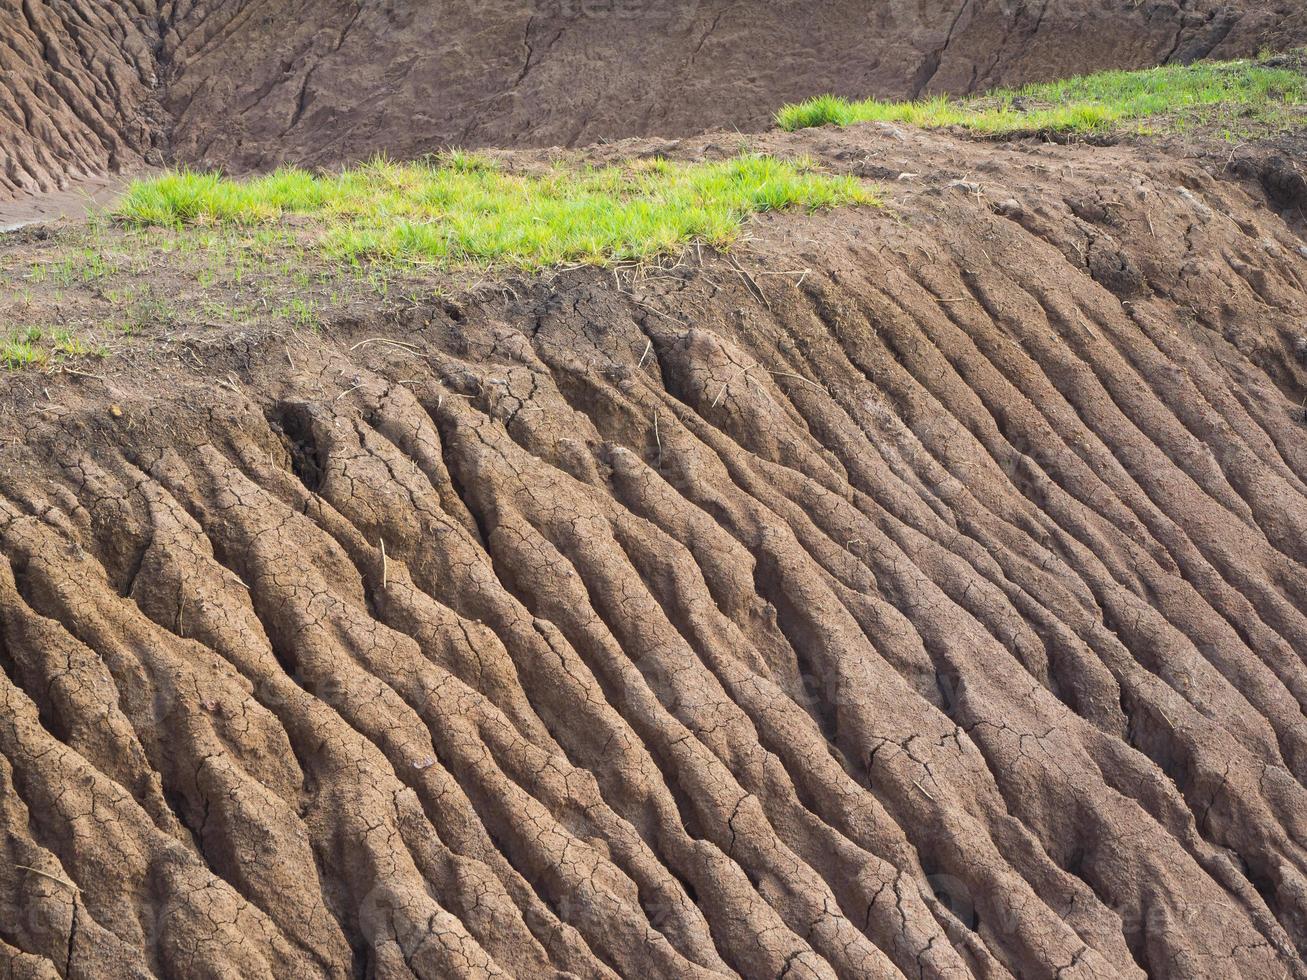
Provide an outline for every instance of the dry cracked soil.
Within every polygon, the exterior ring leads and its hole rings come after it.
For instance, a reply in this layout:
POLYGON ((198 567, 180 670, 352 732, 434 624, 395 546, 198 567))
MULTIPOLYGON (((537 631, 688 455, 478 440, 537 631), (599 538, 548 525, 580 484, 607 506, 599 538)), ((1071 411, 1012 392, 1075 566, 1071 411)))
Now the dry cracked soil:
MULTIPOLYGON (((766 217, 730 257, 697 250, 662 268, 508 277, 387 313, 353 313, 312 332, 218 331, 84 375, 10 374, 0 435, 0 945, 6 977, 556 976, 939 977, 1303 977, 1307 933, 1307 577, 1307 424, 1306 254, 1280 169, 1212 166, 1148 148, 969 143, 951 136, 872 126, 760 137, 762 150, 809 153, 830 169, 894 179, 886 208, 766 217)), ((704 139, 679 142, 672 155, 725 153, 704 139)), ((10 239, 18 252, 52 247, 39 231, 10 239)))

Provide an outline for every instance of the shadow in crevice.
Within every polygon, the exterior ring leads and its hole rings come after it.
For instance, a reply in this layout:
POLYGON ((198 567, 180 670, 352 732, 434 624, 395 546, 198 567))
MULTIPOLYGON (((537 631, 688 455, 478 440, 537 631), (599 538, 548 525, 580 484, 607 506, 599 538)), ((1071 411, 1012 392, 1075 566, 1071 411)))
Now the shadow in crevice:
POLYGON ((310 492, 317 493, 323 484, 325 469, 325 455, 314 431, 314 422, 310 407, 302 402, 279 403, 267 411, 268 423, 287 451, 293 473, 310 492))

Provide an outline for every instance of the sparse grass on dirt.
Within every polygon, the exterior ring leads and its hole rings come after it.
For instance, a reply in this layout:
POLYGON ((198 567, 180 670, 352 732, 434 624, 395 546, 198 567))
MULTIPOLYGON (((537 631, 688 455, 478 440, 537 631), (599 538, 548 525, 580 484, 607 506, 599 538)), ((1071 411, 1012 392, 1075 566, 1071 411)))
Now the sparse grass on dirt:
POLYGON ((13 330, 5 335, 0 335, 0 367, 10 370, 34 368, 62 367, 67 362, 73 360, 104 357, 107 352, 103 346, 95 344, 64 329, 47 331, 39 327, 32 326, 13 330))
POLYGON ((1030 85, 1018 90, 1000 90, 975 98, 954 101, 944 96, 909 102, 851 101, 828 94, 781 108, 775 118, 782 129, 792 130, 834 123, 841 126, 870 121, 895 122, 931 128, 958 126, 987 136, 1027 132, 1086 133, 1105 131, 1148 119, 1165 120, 1165 129, 1181 129, 1190 122, 1237 133, 1240 126, 1251 124, 1275 125, 1286 114, 1286 108, 1307 105, 1307 75, 1290 67, 1270 65, 1252 60, 1162 67, 1141 71, 1107 71, 1056 82, 1030 85), (1230 123, 1222 127, 1222 116, 1230 123))
POLYGON ((383 259, 440 263, 489 262, 527 267, 646 259, 669 254, 696 241, 722 248, 735 241, 750 214, 798 207, 815 209, 843 204, 877 204, 875 194, 855 178, 818 173, 810 164, 748 155, 721 162, 675 163, 662 160, 580 171, 559 167, 542 174, 507 173, 489 159, 459 152, 436 161, 399 164, 382 159, 332 176, 286 168, 261 178, 241 181, 183 170, 133 184, 114 213, 121 220, 134 225, 174 228, 197 224, 268 225, 294 214, 314 220, 320 246, 330 255, 352 260, 383 259))
POLYGON ((345 311, 392 314, 486 280, 486 270, 471 266, 442 271, 409 263, 347 263, 328 257, 296 227, 214 224, 165 229, 120 223, 94 212, 86 223, 13 238, 0 252, 0 372, 24 370, 52 373, 104 373, 99 359, 112 357, 117 363, 160 354, 195 366, 196 347, 206 337, 234 329, 251 333, 274 332, 284 336, 315 332, 345 311))

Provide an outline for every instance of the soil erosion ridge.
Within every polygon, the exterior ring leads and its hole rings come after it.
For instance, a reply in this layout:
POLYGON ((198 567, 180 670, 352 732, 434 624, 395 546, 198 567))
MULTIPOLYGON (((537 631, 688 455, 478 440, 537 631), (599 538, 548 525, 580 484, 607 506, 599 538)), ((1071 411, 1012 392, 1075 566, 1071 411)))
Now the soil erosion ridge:
POLYGON ((1139 67, 1211 57, 1236 57, 1307 42, 1307 12, 1297 0, 1195 0, 1140 3, 1132 0, 911 0, 754 3, 656 0, 471 0, 434 6, 412 0, 7 0, 0 4, 0 200, 63 186, 68 180, 165 160, 242 171, 288 162, 331 165, 385 151, 404 158, 445 147, 578 145, 630 135, 685 135, 717 127, 763 129, 777 106, 830 90, 844 95, 906 97, 1055 78, 1106 67, 1139 67))
MULTIPOLYGON (((129 359, 106 378, 9 376, 0 450, 0 974, 27 977, 1173 977, 1303 977, 1307 927, 1307 576, 1307 429, 1299 406, 1307 392, 1307 252, 1259 183, 1133 147, 981 146, 940 134, 871 127, 761 137, 760 148, 892 180, 888 208, 767 217, 732 257, 693 251, 674 267, 495 279, 456 297, 338 319, 316 334, 233 332, 196 338, 184 356, 129 359)), ((720 153, 709 140, 684 140, 672 155, 720 153)))

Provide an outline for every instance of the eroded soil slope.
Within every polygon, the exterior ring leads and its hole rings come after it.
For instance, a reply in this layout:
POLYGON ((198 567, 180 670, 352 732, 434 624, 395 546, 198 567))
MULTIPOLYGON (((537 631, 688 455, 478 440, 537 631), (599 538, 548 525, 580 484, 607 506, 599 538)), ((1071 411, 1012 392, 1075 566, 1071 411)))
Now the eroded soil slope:
POLYGON ((146 356, 85 377, 7 377, 0 483, 0 955, 12 976, 189 976, 1303 977, 1307 927, 1307 576, 1307 446, 1304 246, 1255 185, 1215 179, 1195 166, 1118 147, 985 149, 937 135, 863 129, 769 137, 769 149, 812 152, 832 168, 919 175, 893 183, 889 210, 769 218, 733 259, 703 254, 643 275, 582 270, 496 284, 389 316, 342 319, 315 336, 242 333, 197 338, 173 364, 146 356))
POLYGON ((712 126, 762 130, 779 104, 825 92, 903 97, 932 92, 971 92, 999 84, 1061 77, 1105 67, 1148 67, 1165 61, 1253 54, 1263 45, 1285 46, 1307 36, 1302 5, 1279 0, 1230 3, 1201 0, 1185 4, 1068 0, 1026 3, 1003 0, 921 0, 743 3, 730 0, 616 2, 484 0, 446 5, 438 18, 412 0, 382 4, 340 0, 249 0, 221 11, 184 37, 172 57, 181 70, 167 100, 177 119, 175 146, 179 157, 241 169, 289 161, 329 162, 364 157, 383 149, 404 158, 449 145, 531 146, 578 145, 624 136, 697 134, 712 126))
POLYGON ((244 170, 288 162, 331 165, 384 151, 407 157, 455 144, 506 146, 576 145, 617 137, 698 133, 715 126, 762 130, 779 104, 824 92, 901 97, 934 92, 972 92, 999 84, 1048 79, 1106 67, 1141 67, 1205 57, 1231 57, 1307 42, 1307 15, 1296 0, 1190 0, 1184 3, 1125 0, 920 0, 742 3, 731 0, 612 2, 605 0, 475 0, 438 6, 409 0, 48 0, 0 1, 0 200, 60 187, 80 175, 131 169, 145 158, 244 170))
POLYGON ((152 0, 5 0, 0 3, 0 200, 52 189, 78 177, 120 170, 139 163, 158 137, 161 122, 149 105, 158 82, 156 54, 159 5, 152 0))

